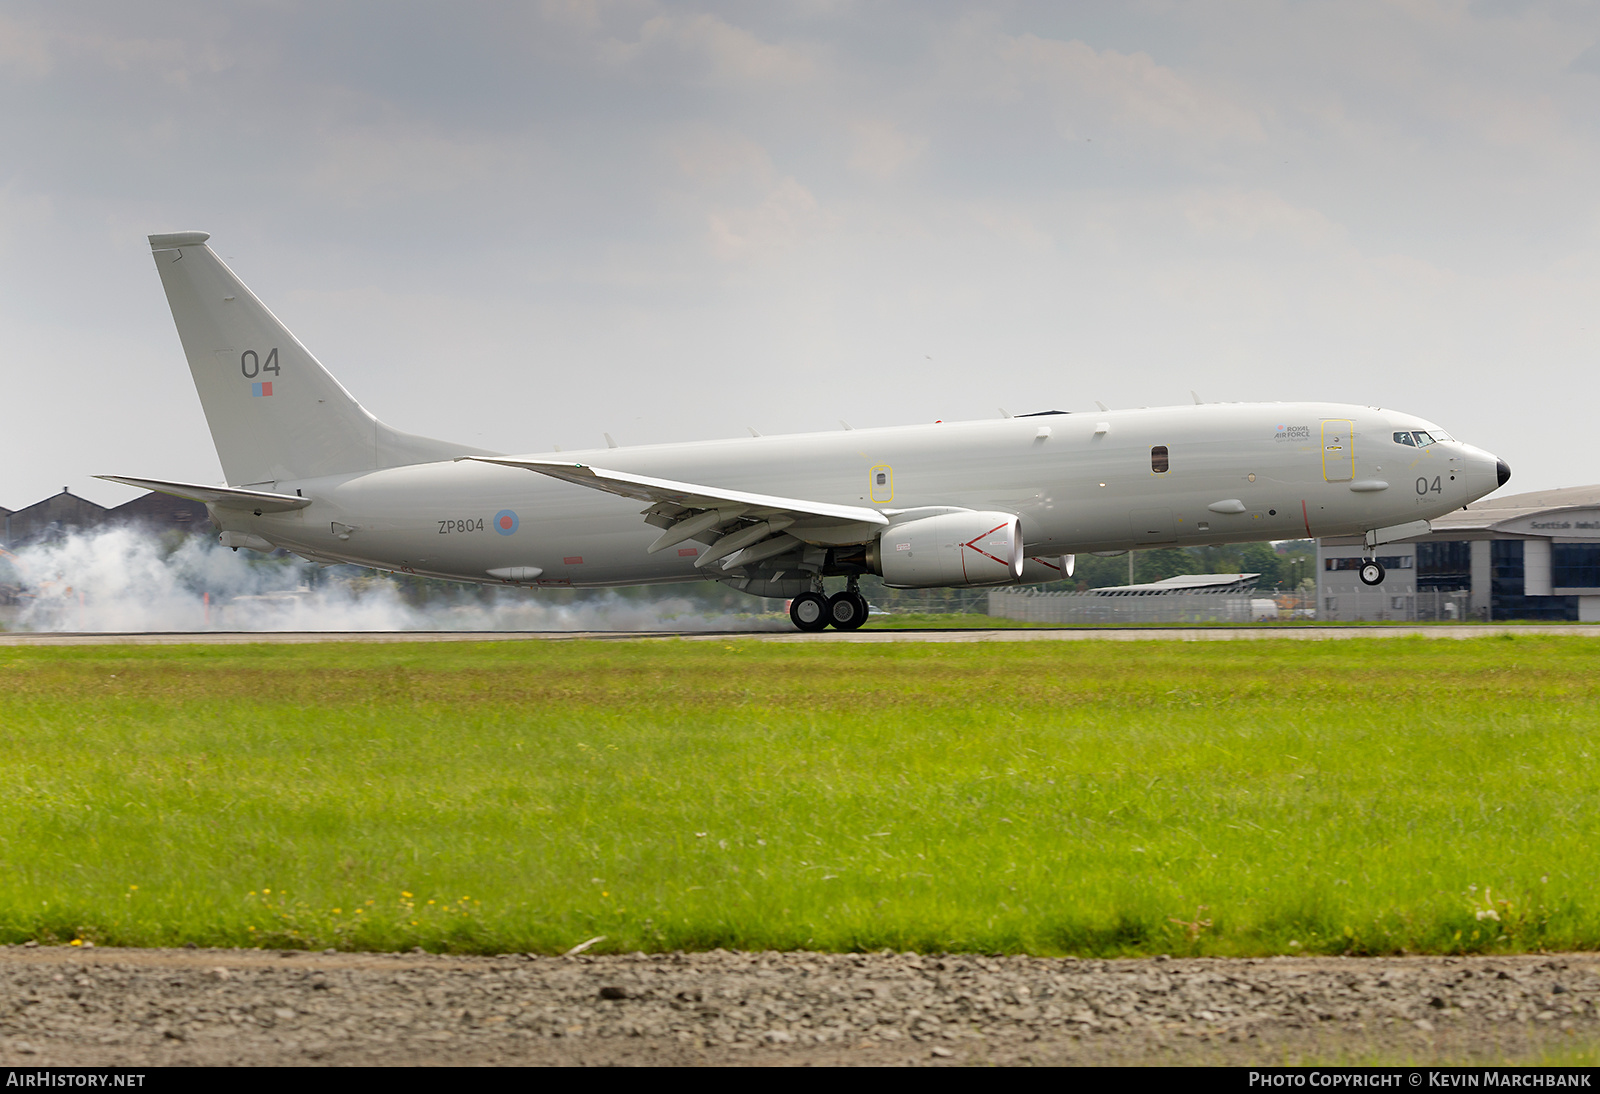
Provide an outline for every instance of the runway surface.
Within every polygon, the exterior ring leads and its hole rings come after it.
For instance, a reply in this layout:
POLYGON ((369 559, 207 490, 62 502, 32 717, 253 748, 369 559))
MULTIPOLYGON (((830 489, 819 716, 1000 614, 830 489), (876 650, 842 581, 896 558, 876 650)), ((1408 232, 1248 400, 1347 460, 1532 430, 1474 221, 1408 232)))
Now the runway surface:
POLYGON ((1505 635, 1532 636, 1600 637, 1600 625, 1545 624, 1471 625, 1424 625, 1185 628, 1181 627, 1119 628, 928 629, 803 632, 791 631, 335 631, 112 633, 57 632, 47 633, 0 633, 0 646, 297 644, 335 642, 397 643, 412 642, 481 642, 680 639, 690 641, 726 641, 732 639, 782 643, 815 642, 869 643, 898 642, 1175 641, 1323 640, 1414 637, 1457 640, 1505 635))
POLYGON ((1079 960, 958 954, 698 953, 499 957, 243 950, 113 950, 31 945, 0 947, 0 984, 12 1005, 0 1015, 0 1066, 299 1065, 309 1064, 878 1065, 1211 1063, 1236 1065, 1391 1061, 1498 1064, 1565 1060, 1593 1049, 1600 1031, 1600 965, 1590 953, 1475 957, 1079 960))

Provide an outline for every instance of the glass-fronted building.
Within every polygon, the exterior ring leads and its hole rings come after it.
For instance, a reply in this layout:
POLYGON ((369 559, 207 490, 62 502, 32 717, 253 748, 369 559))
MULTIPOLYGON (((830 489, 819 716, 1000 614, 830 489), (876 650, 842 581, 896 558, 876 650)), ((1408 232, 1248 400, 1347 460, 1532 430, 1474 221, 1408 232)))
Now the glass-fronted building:
POLYGON ((1360 537, 1334 537, 1318 541, 1318 618, 1326 620, 1532 620, 1600 622, 1600 485, 1528 493, 1489 499, 1434 520, 1430 534, 1378 547, 1375 555, 1388 571, 1382 586, 1364 586, 1357 576, 1363 553, 1360 537))

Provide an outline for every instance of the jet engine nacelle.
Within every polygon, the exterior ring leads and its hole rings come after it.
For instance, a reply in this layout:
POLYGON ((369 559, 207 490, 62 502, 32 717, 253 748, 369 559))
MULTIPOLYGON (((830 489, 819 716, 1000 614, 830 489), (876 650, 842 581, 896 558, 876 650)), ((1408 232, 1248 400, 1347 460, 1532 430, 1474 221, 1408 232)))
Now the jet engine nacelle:
POLYGON ((1016 583, 1023 573, 1024 557, 1019 517, 1001 512, 955 511, 907 521, 882 531, 877 544, 878 568, 887 586, 902 588, 1000 585, 1016 583))

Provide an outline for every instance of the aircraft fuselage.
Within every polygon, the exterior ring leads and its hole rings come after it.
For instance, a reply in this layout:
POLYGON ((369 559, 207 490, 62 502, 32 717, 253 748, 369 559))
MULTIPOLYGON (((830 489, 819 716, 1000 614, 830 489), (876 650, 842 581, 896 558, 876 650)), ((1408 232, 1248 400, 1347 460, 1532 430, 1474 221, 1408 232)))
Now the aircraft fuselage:
MULTIPOLYGON (((1440 516, 1492 491, 1498 486, 1496 456, 1451 439, 1420 446, 1393 440, 1398 431, 1442 431, 1411 414, 1367 407, 1312 403, 1201 405, 1071 414, 542 454, 536 457, 685 482, 871 508, 895 519, 928 506, 1015 513, 1029 556, 1354 534, 1440 516)), ((254 516, 235 509, 215 510, 225 530, 251 534, 301 554, 395 571, 477 582, 583 587, 698 580, 714 575, 694 567, 706 545, 694 539, 653 555, 645 550, 660 532, 640 519, 646 504, 511 467, 459 460, 252 486, 312 499, 305 509, 254 516), (533 580, 496 579, 490 571, 538 568, 533 580)), ((791 532, 805 541, 828 543, 827 533, 791 532)))

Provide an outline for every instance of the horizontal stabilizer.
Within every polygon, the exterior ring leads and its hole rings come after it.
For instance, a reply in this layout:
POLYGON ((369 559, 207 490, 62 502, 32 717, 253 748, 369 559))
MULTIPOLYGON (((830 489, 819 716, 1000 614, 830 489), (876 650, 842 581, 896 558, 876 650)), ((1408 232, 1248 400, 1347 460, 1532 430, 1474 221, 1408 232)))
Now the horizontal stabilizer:
POLYGON ((471 456, 462 458, 530 470, 594 489, 653 504, 668 502, 691 510, 706 510, 738 505, 748 507, 747 516, 761 513, 788 514, 798 518, 818 517, 883 526, 889 523, 888 518, 874 509, 766 495, 647 477, 569 462, 486 456, 471 456))
POLYGON ((302 508, 311 504, 311 499, 299 496, 233 488, 104 475, 96 478, 226 508, 262 512, 284 512, 302 508))

